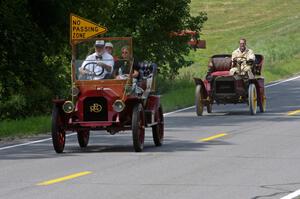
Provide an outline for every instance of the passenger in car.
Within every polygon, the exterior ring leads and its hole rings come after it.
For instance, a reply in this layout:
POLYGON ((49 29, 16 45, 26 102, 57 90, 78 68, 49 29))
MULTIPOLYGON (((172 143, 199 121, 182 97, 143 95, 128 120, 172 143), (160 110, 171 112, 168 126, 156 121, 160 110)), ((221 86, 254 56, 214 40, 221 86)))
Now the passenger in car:
POLYGON ((236 74, 243 75, 247 74, 250 80, 254 78, 253 72, 252 74, 252 69, 255 59, 255 55, 251 49, 247 48, 246 44, 246 40, 245 38, 241 38, 239 41, 239 48, 232 52, 232 67, 230 70, 230 74, 232 75, 236 74))
POLYGON ((130 60, 130 56, 128 47, 127 46, 123 46, 121 50, 121 58, 118 60, 117 60, 115 64, 114 75, 116 78, 117 79, 123 79, 128 78, 130 72, 131 66, 132 63, 133 65, 132 71, 133 69, 132 77, 134 78, 138 78, 139 76, 139 65, 137 61, 137 60, 130 60), (133 63, 131 62, 133 61, 133 63))
POLYGON ((106 52, 113 56, 113 58, 115 63, 118 59, 118 57, 114 55, 113 55, 114 47, 112 43, 110 42, 106 42, 104 47, 106 52))

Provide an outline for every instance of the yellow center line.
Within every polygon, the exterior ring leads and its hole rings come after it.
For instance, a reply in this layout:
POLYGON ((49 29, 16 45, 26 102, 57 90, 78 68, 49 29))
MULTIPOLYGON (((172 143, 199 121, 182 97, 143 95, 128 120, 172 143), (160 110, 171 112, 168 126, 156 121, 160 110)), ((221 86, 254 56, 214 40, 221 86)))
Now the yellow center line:
POLYGON ((219 134, 209 137, 197 140, 200 141, 204 142, 213 140, 218 138, 223 137, 229 134, 224 133, 220 133, 222 134, 219 134))
POLYGON ((295 115, 300 113, 300 110, 294 110, 296 111, 291 111, 286 114, 289 116, 295 115))
POLYGON ((73 174, 59 178, 58 178, 51 180, 42 182, 37 184, 39 186, 44 186, 49 185, 60 182, 76 178, 82 176, 87 175, 93 173, 89 171, 83 171, 85 172, 81 172, 73 174))

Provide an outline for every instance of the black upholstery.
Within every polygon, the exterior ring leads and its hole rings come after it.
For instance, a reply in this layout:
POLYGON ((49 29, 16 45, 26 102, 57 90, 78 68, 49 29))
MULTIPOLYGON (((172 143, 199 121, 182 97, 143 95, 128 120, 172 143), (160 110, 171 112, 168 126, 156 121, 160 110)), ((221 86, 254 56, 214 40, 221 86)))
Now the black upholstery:
POLYGON ((222 54, 224 55, 216 55, 211 58, 212 66, 212 72, 221 71, 229 71, 231 67, 231 55, 227 54, 222 54))

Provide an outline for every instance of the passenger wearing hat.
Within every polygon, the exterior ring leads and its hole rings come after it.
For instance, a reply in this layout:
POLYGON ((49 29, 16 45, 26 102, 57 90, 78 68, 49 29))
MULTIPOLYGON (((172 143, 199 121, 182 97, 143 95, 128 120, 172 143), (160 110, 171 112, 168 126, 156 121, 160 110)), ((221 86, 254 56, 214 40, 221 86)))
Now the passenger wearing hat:
POLYGON ((115 64, 118 60, 118 57, 115 55, 114 57, 113 52, 113 44, 110 42, 106 42, 105 45, 105 47, 104 47, 107 53, 108 52, 111 56, 112 54, 115 64))
POLYGON ((113 44, 110 42, 106 42, 105 44, 105 48, 106 52, 108 52, 111 56, 112 54, 113 48, 113 44))
POLYGON ((88 56, 87 57, 79 69, 80 74, 83 75, 87 75, 86 79, 91 80, 97 80, 106 78, 110 76, 113 70, 114 62, 113 58, 109 53, 104 50, 105 42, 102 40, 96 40, 95 45, 95 53, 92 54, 88 56))

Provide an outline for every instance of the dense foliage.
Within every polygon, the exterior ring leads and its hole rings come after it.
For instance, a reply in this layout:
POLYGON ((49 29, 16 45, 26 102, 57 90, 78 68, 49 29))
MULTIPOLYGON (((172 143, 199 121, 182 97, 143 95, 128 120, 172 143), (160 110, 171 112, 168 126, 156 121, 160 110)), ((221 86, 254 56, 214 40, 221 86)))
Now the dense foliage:
POLYGON ((191 29, 200 31, 203 24, 207 19, 206 14, 200 12, 198 16, 190 16, 189 0, 151 0, 147 1, 131 0, 74 0, 70 1, 60 0, 1 0, 0 8, 0 50, 0 119, 15 118, 46 113, 50 110, 52 97, 63 96, 68 90, 70 75, 69 18, 70 13, 76 14, 108 27, 109 31, 105 36, 132 36, 134 40, 134 53, 138 58, 152 60, 160 65, 160 72, 167 78, 172 78, 176 75, 179 68, 191 64, 183 58, 189 51, 186 41, 190 38, 184 37, 170 37, 170 32, 191 29))

